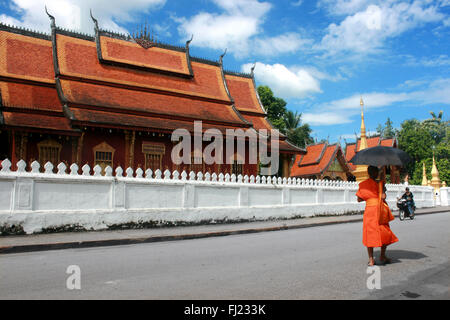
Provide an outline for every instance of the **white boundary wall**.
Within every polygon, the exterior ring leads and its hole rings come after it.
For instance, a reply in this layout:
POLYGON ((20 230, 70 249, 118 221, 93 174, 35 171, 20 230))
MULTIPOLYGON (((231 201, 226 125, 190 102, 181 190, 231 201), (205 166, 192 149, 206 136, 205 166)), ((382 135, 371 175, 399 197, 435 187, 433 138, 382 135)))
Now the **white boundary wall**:
MULTIPOLYGON (((57 173, 53 173, 53 165, 48 162, 44 167, 46 172, 40 172, 40 165, 36 161, 31 164, 31 171, 25 171, 26 165, 22 160, 18 162, 16 171, 10 171, 11 165, 10 160, 4 160, 0 172, 0 227, 4 229, 13 226, 20 226, 28 234, 50 229, 73 226, 91 230, 98 230, 121 224, 151 224, 160 225, 195 224, 205 222, 282 219, 320 215, 338 215, 361 212, 364 208, 364 203, 358 203, 355 195, 359 184, 352 182, 277 178, 210 174, 178 172, 146 170, 145 174, 141 168, 135 172, 129 167, 124 174, 122 167, 116 168, 114 177, 111 168, 107 166, 105 176, 101 176, 101 167, 95 166, 92 173, 89 166, 83 165, 80 176, 78 166, 74 164, 68 169, 62 162, 57 166, 57 173)), ((432 187, 409 186, 414 195, 417 208, 435 206, 432 187)), ((395 198, 404 192, 405 185, 387 185, 387 199, 390 206, 395 209, 395 198)))

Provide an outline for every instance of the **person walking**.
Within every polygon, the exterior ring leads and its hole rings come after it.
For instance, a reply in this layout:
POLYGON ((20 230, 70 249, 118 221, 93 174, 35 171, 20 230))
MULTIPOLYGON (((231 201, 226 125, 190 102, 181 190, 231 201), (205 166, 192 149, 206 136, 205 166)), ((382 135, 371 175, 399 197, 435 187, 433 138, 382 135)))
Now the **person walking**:
POLYGON ((359 185, 359 189, 356 194, 359 203, 365 200, 366 204, 363 219, 363 245, 367 247, 369 258, 368 266, 372 266, 376 264, 373 255, 374 247, 381 247, 380 262, 384 264, 392 262, 386 255, 387 246, 398 241, 398 239, 389 227, 389 221, 393 219, 392 213, 391 212, 385 201, 386 197, 384 181, 377 181, 379 171, 378 167, 370 166, 368 168, 369 179, 362 181, 359 185))

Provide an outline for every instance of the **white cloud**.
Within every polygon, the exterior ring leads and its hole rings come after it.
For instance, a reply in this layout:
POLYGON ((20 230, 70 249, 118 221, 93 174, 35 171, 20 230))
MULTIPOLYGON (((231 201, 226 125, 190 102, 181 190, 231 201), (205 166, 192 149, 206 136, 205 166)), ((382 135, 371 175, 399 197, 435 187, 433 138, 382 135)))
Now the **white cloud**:
POLYGON ((443 21, 443 25, 446 27, 450 27, 450 17, 448 18, 443 21))
POLYGON ((346 98, 332 101, 324 104, 319 107, 322 109, 328 110, 343 111, 348 112, 354 114, 358 114, 360 111, 360 100, 362 96, 364 103, 364 108, 367 109, 377 108, 389 106, 397 102, 407 101, 409 98, 407 93, 396 93, 392 94, 375 92, 373 93, 365 93, 361 95, 357 94, 351 96, 346 98))
POLYGON ((317 4, 318 8, 325 8, 330 14, 335 15, 344 15, 353 14, 357 12, 366 8, 368 4, 374 1, 364 0, 319 0, 317 4))
POLYGON ((264 20, 265 16, 272 6, 269 3, 256 0, 213 0, 216 5, 223 10, 221 14, 216 13, 202 12, 188 19, 184 18, 178 19, 180 25, 178 29, 181 35, 188 39, 193 34, 195 38, 193 45, 215 49, 223 49, 228 48, 233 54, 245 56, 249 50, 249 39, 260 32, 260 27, 264 20))
POLYGON ((222 10, 219 13, 201 12, 190 18, 174 18, 175 21, 179 23, 178 31, 184 38, 188 39, 193 33, 195 41, 191 45, 207 48, 222 50, 226 48, 234 55, 239 58, 247 56, 250 54, 254 55, 273 56, 281 54, 295 53, 301 48, 307 45, 312 46, 312 40, 304 38, 298 33, 294 32, 288 32, 273 36, 261 36, 263 31, 262 26, 266 19, 268 13, 272 7, 270 3, 257 0, 211 0, 222 10))
MULTIPOLYGON (((403 103, 407 102, 411 106, 426 106, 432 104, 439 104, 450 105, 450 78, 445 78, 432 81, 422 85, 423 90, 419 90, 406 92, 392 93, 383 93, 379 92, 367 93, 362 94, 365 110, 369 112, 381 108, 395 108, 397 103, 403 103)), ((304 122, 312 125, 323 126, 349 123, 354 121, 355 117, 359 120, 360 110, 360 94, 355 94, 346 98, 335 100, 316 106, 313 112, 303 113, 302 118, 304 122)))
POLYGON ((12 24, 29 28, 36 30, 48 32, 50 28, 50 21, 44 10, 45 4, 49 11, 56 19, 56 24, 61 27, 92 34, 93 32, 93 25, 88 11, 92 9, 95 17, 97 18, 101 27, 107 29, 120 32, 128 32, 117 24, 119 23, 133 21, 133 15, 144 12, 164 5, 166 0, 98 0, 94 1, 84 0, 12 0, 11 8, 20 16, 19 20, 5 15, 0 16, 1 21, 12 24))
POLYGON ((437 56, 425 57, 418 59, 416 57, 412 56, 407 56, 406 58, 407 60, 405 64, 409 66, 431 67, 437 67, 450 66, 450 58, 447 54, 443 54, 437 56))
POLYGON ((258 54, 266 56, 272 56, 285 53, 295 53, 301 48, 312 44, 313 40, 302 38, 298 33, 290 32, 275 37, 267 38, 259 38, 254 40, 253 47, 252 51, 258 54))
MULTIPOLYGON (((289 69, 285 66, 281 64, 277 64, 271 65, 257 62, 255 70, 255 78, 264 85, 268 85, 273 91, 275 95, 286 99, 289 98, 301 98, 313 93, 321 92, 319 81, 312 76, 306 69, 300 68, 295 68, 289 69)), ((252 64, 247 64, 242 67, 243 71, 248 72, 252 66, 252 64)))
MULTIPOLYGON (((340 135, 340 138, 350 140, 356 140, 356 137, 360 138, 359 137, 362 135, 359 133, 357 131, 355 135, 355 133, 351 134, 346 134, 340 135)), ((366 130, 366 136, 368 137, 378 135, 378 132, 376 131, 366 130)))
POLYGON ((292 4, 290 5, 297 7, 301 6, 303 4, 303 0, 298 0, 290 3, 292 4))
POLYGON ((438 6, 431 4, 427 1, 416 0, 410 3, 406 2, 397 2, 393 1, 383 2, 378 5, 371 4, 366 7, 364 11, 360 11, 348 16, 339 24, 330 24, 327 29, 327 34, 323 37, 321 43, 316 48, 324 50, 331 54, 339 52, 352 52, 360 54, 364 54, 376 52, 383 48, 387 39, 397 36, 424 23, 437 22, 442 21, 445 15, 439 12, 438 6))
POLYGON ((352 121, 349 116, 332 112, 320 112, 318 113, 302 113, 302 121, 310 125, 318 126, 322 126, 340 124, 351 123, 352 121))

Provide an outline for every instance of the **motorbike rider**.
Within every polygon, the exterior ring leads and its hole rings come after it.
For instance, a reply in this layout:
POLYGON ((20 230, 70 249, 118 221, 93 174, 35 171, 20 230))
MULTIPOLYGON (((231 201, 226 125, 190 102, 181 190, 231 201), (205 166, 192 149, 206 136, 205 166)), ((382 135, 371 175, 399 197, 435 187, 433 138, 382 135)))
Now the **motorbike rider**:
POLYGON ((412 192, 411 193, 408 187, 406 187, 405 192, 402 196, 403 197, 401 198, 406 200, 406 204, 409 212, 408 211, 408 215, 411 215, 413 212, 413 208, 415 208, 415 205, 412 192))

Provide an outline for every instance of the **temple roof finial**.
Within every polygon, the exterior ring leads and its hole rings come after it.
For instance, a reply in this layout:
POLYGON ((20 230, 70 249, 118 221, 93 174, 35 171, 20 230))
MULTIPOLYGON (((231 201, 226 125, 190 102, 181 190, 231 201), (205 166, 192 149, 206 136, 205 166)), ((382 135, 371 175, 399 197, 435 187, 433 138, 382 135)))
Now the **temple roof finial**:
POLYGON ((55 17, 49 13, 47 8, 45 5, 45 11, 49 18, 50 18, 51 22, 51 27, 52 29, 56 28, 55 17))
POLYGON ((252 77, 254 76, 254 72, 256 65, 256 61, 253 66, 251 68, 251 73, 250 73, 252 77))
POLYGON ((99 28, 98 27, 98 23, 97 19, 94 18, 92 13, 92 9, 90 9, 90 14, 92 20, 93 20, 95 27, 96 32, 99 28))
POLYGON ((192 41, 194 37, 193 33, 191 36, 191 39, 186 41, 186 47, 190 47, 189 46, 192 41))
POLYGON ((219 61, 221 65, 223 62, 223 57, 226 55, 227 51, 227 47, 222 55, 221 54, 219 61))

